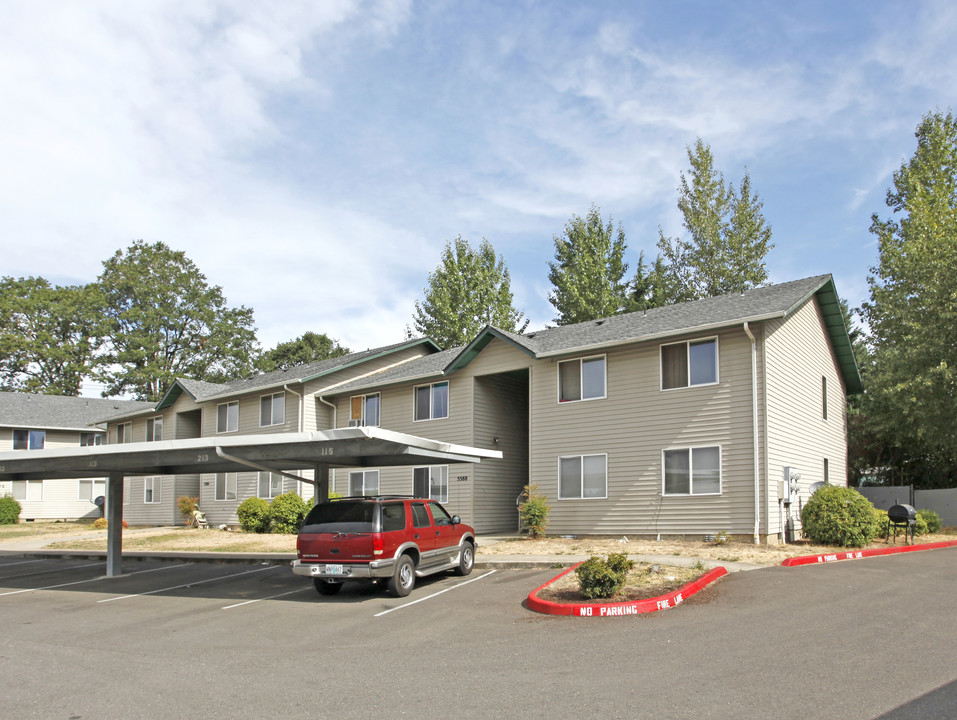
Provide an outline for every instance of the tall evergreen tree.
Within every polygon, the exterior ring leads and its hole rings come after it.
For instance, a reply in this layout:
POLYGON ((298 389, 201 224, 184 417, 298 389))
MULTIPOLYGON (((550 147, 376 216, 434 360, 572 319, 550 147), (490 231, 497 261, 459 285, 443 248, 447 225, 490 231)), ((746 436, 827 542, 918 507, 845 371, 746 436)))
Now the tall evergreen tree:
POLYGON ((91 372, 93 354, 99 343, 96 334, 97 303, 95 286, 53 286, 45 279, 38 277, 19 278, 5 277, 0 282, 0 388, 7 390, 75 396, 80 394, 83 377, 91 372))
POLYGON ((747 171, 737 191, 715 168, 711 149, 699 137, 694 147, 687 150, 690 166, 690 175, 681 174, 678 205, 688 237, 668 237, 659 229, 658 248, 667 263, 673 303, 742 291, 767 284, 765 257, 774 246, 771 242, 771 230, 762 213, 763 204, 752 190, 750 178, 747 171))
POLYGON ((871 299, 861 310, 870 328, 873 355, 864 410, 873 431, 880 433, 888 445, 906 449, 925 466, 929 458, 938 469, 939 481, 952 476, 957 466, 957 432, 953 420, 957 399, 957 183, 957 118, 951 113, 934 112, 925 116, 916 131, 917 149, 895 174, 885 200, 893 215, 884 221, 874 214, 870 231, 878 238, 879 260, 868 279, 871 299))
POLYGON ((429 337, 443 347, 453 347, 469 343, 486 324, 508 331, 522 333, 529 323, 522 312, 514 309, 509 272, 501 255, 496 255, 493 247, 484 237, 478 249, 473 249, 467 240, 459 236, 452 241, 447 242, 436 270, 430 274, 422 303, 415 301, 414 327, 419 334, 429 337))
POLYGON ((556 323, 566 325, 614 315, 623 312, 628 306, 628 286, 624 279, 628 267, 623 258, 626 248, 625 234, 620 223, 616 229, 611 218, 605 224, 598 207, 593 205, 585 217, 574 216, 566 223, 562 236, 553 236, 555 248, 555 262, 549 262, 549 279, 553 286, 548 297, 557 312, 556 323))
POLYGON ((104 396, 129 394, 136 399, 158 401, 178 375, 214 383, 250 374, 258 347, 251 309, 242 306, 235 308, 228 307, 220 286, 210 286, 195 264, 181 251, 173 250, 163 243, 147 244, 140 240, 106 260, 98 282, 103 300, 100 334, 105 342, 95 377, 105 384, 104 396))

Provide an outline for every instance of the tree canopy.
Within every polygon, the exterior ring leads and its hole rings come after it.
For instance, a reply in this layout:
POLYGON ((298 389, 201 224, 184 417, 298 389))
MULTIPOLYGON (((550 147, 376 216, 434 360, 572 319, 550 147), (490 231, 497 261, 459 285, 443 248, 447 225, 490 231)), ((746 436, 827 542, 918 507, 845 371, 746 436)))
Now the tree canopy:
POLYGON ((598 207, 593 205, 585 217, 573 216, 566 224, 562 235, 553 236, 555 248, 555 261, 549 263, 549 279, 553 286, 547 297, 557 311, 556 322, 561 326, 616 315, 628 307, 628 286, 624 278, 628 267, 623 258, 626 248, 625 234, 620 223, 616 229, 611 218, 605 224, 598 207))
POLYGON ((94 377, 105 384, 104 396, 128 394, 140 400, 159 400, 178 375, 215 383, 250 374, 258 347, 251 309, 242 306, 235 308, 228 307, 220 286, 210 286, 195 264, 181 251, 174 251, 162 242, 151 244, 136 240, 128 249, 118 251, 103 264, 104 269, 98 280, 103 303, 99 333, 105 340, 94 377))
POLYGON ((668 237, 659 229, 658 248, 668 268, 668 288, 672 303, 744 291, 767 283, 766 255, 774 246, 771 242, 771 230, 762 213, 763 204, 752 190, 747 170, 737 191, 715 167, 711 148, 699 138, 694 147, 686 149, 691 167, 689 175, 681 174, 678 205, 688 237, 668 237))
POLYGON ((528 323, 523 312, 514 309, 509 273, 502 256, 496 254, 492 245, 484 237, 478 249, 473 249, 467 240, 459 236, 452 241, 447 241, 436 270, 429 275, 422 303, 415 301, 414 327, 417 332, 432 339, 444 348, 458 346, 469 343, 485 325, 490 325, 510 332, 523 332, 528 323))
POLYGON ((916 130, 917 150, 895 173, 885 200, 892 216, 884 220, 874 214, 870 231, 878 238, 879 261, 869 278, 870 299, 861 310, 870 328, 873 358, 864 410, 872 431, 880 434, 889 448, 906 448, 914 465, 936 467, 940 481, 957 467, 957 431, 952 420, 957 401, 957 120, 952 113, 937 112, 926 115, 916 130))
POLYGON ((53 286, 45 279, 38 277, 14 278, 5 276, 0 283, 0 390, 73 396, 79 395, 83 378, 89 371, 98 342, 96 335, 96 319, 98 315, 97 290, 95 286, 53 286))
POLYGON ((340 345, 337 340, 333 340, 324 334, 309 331, 294 340, 279 343, 273 348, 262 353, 256 362, 257 368, 263 372, 268 372, 276 370, 284 370, 301 365, 342 356, 350 353, 349 349, 340 345))

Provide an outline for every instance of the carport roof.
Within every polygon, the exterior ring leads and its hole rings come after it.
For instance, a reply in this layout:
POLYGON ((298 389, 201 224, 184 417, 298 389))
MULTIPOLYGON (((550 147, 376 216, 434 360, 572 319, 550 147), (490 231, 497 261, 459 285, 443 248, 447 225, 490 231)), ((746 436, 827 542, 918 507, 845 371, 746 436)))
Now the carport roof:
POLYGON ((444 463, 477 463, 483 458, 502 458, 501 452, 441 442, 375 427, 361 427, 299 433, 284 433, 133 443, 85 447, 0 453, 0 480, 12 480, 99 477, 119 473, 125 476, 189 474, 249 471, 250 466, 285 472, 323 465, 331 467, 374 467, 444 463))

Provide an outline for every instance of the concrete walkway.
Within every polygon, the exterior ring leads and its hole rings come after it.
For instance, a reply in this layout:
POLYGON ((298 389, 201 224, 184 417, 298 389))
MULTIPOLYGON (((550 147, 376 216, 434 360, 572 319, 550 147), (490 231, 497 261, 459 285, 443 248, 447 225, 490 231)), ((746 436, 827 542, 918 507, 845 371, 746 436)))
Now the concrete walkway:
MULTIPOLYGON (((47 549, 48 544, 102 538, 105 531, 98 530, 66 535, 51 534, 47 537, 36 537, 0 542, 0 557, 7 556, 43 558, 106 558, 106 551, 83 550, 47 549)), ((475 567, 479 569, 532 568, 566 568, 588 559, 590 555, 559 555, 483 554, 481 548, 516 539, 515 535, 479 536, 475 567)), ((204 551, 147 551, 123 550, 123 558, 131 560, 157 559, 175 561, 238 563, 243 562, 288 562, 296 558, 295 552, 282 553, 254 552, 247 553, 204 551)), ((766 566, 742 562, 722 561, 695 557, 668 555, 629 555, 630 559, 639 562, 692 568, 699 561, 708 569, 723 567, 730 572, 758 569, 766 566)), ((123 532, 124 537, 166 533, 172 528, 127 528, 123 532)))

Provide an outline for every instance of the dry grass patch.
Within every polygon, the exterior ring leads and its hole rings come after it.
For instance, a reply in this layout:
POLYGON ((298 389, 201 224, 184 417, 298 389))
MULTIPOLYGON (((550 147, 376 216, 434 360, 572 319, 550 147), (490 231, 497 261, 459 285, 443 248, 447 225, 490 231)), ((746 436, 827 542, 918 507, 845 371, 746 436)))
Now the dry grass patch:
MULTIPOLYGON (((742 562, 759 565, 779 565, 785 558, 807 555, 830 553, 841 550, 830 546, 824 546, 801 543, 781 546, 765 545, 734 541, 724 544, 713 544, 691 539, 643 539, 619 536, 583 536, 576 538, 547 537, 540 539, 516 538, 485 546, 479 537, 478 557, 503 555, 605 556, 611 553, 622 553, 628 555, 664 555, 693 557, 709 560, 742 562)), ((937 534, 917 537, 916 543, 927 543, 954 539, 953 535, 937 534)), ((886 547, 894 543, 879 539, 867 547, 886 547)), ((897 544, 904 544, 899 537, 897 544)))
MULTIPOLYGON (((214 530, 160 528, 153 531, 144 531, 133 533, 124 533, 123 542, 123 550, 132 550, 186 552, 211 552, 288 553, 296 551, 296 535, 260 534, 214 530)), ((82 540, 58 542, 46 547, 56 549, 105 550, 107 531, 103 530, 102 537, 82 540)))
POLYGON ((64 522, 42 521, 7 525, 0 525, 0 543, 7 541, 28 539, 34 537, 48 537, 83 533, 93 530, 92 522, 64 522))
POLYGON ((641 562, 636 564, 627 574, 625 584, 620 593, 608 598, 593 600, 585 600, 580 594, 578 577, 574 571, 567 573, 538 592, 537 596, 541 599, 561 603, 579 603, 628 602, 661 596, 678 589, 702 576, 708 570, 697 567, 680 567, 641 562))

